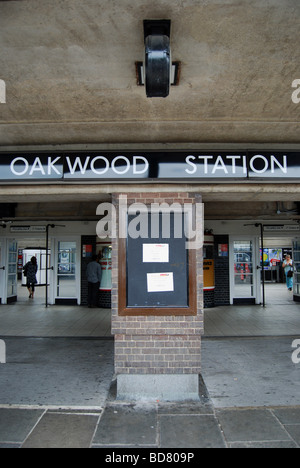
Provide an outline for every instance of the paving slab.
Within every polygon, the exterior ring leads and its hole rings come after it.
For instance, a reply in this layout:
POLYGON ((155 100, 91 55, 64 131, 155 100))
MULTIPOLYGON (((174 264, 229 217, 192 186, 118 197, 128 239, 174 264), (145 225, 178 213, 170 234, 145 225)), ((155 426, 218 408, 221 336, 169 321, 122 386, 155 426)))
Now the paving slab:
POLYGON ((250 442, 269 441, 290 441, 290 437, 284 428, 268 409, 227 409, 223 410, 216 410, 216 416, 219 421, 227 441, 232 442, 237 442, 246 441, 250 442))
POLYGON ((207 402, 186 401, 188 402, 158 402, 158 415, 199 415, 203 415, 214 414, 214 409, 211 403, 207 402))
POLYGON ((270 441, 266 442, 262 441, 264 442, 234 442, 228 443, 228 448, 233 449, 292 449, 299 448, 295 442, 291 441, 278 441, 274 442, 270 441))
POLYGON ((45 410, 30 409, 8 408, 0 408, 0 442, 1 446, 5 446, 18 445, 22 444, 26 438, 28 434, 37 423, 42 416, 45 410))
POLYGON ((286 431, 288 432, 290 436, 298 446, 299 448, 300 446, 300 426, 299 424, 297 425, 289 425, 285 426, 286 431))
POLYGON ((174 416, 162 415, 160 418, 160 447, 165 448, 225 448, 225 443, 217 420, 214 415, 180 415, 174 416))
POLYGON ((157 446, 157 413, 156 406, 148 403, 144 403, 140 405, 134 404, 117 404, 113 405, 109 404, 106 408, 100 422, 93 441, 93 445, 102 446, 157 446))
POLYGON ((273 411, 274 414, 279 420, 283 425, 289 425, 296 424, 300 425, 300 407, 290 407, 286 408, 275 408, 273 411))
POLYGON ((0 448, 93 448, 114 449, 116 454, 120 450, 134 448, 153 449, 167 449, 232 448, 300 448, 300 407, 288 408, 229 408, 217 409, 200 404, 194 405, 193 402, 151 403, 144 402, 136 403, 109 401, 104 410, 70 409, 42 409, 0 408, 0 448), (205 414, 206 409, 209 413, 205 414))
POLYGON ((95 415, 91 415, 58 413, 46 413, 31 433, 21 448, 89 448, 95 431, 99 416, 95 415))

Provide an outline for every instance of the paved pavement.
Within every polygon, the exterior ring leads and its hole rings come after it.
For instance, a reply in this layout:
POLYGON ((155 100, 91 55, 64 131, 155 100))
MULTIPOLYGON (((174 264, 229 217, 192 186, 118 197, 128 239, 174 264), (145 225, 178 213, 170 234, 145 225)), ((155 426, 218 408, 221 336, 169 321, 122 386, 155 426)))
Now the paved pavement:
POLYGON ((103 410, 66 410, 18 408, 0 408, 0 448, 101 448, 105 449, 114 448, 118 454, 118 449, 143 448, 153 449, 164 448, 177 450, 204 448, 299 448, 300 440, 300 407, 278 408, 215 409, 194 403, 176 404, 110 404, 103 410))
POLYGON ((297 337, 263 337, 259 338, 209 339, 203 340, 202 349, 202 375, 204 379, 214 406, 218 408, 231 407, 295 406, 300 406, 300 364, 294 364, 292 360, 292 354, 297 351, 292 346, 297 337))
POLYGON ((300 417, 299 384, 300 364, 292 363, 292 337, 248 339, 217 339, 203 340, 203 370, 199 402, 132 402, 116 400, 116 384, 113 374, 113 341, 109 339, 89 340, 70 339, 5 338, 7 350, 7 363, 0 366, 0 448, 104 448, 103 454, 112 453, 108 450, 113 448, 115 455, 127 448, 127 453, 136 448, 184 450, 201 448, 274 447, 300 448, 300 417))

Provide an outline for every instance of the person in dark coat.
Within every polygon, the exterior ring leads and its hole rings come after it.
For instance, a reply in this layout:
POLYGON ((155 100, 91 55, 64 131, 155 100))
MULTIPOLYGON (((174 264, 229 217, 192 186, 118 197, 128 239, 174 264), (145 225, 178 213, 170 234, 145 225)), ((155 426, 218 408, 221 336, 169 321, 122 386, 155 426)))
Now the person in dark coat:
POLYGON ((24 275, 26 275, 27 279, 27 287, 29 294, 29 298, 30 298, 34 299, 35 287, 36 283, 37 285, 37 280, 36 276, 38 269, 36 257, 32 257, 30 261, 25 265, 24 270, 24 275))
POLYGON ((102 274, 102 270, 100 265, 97 261, 97 255, 94 255, 91 262, 88 264, 87 269, 88 292, 88 307, 91 308, 97 307, 98 305, 99 290, 101 282, 102 274))

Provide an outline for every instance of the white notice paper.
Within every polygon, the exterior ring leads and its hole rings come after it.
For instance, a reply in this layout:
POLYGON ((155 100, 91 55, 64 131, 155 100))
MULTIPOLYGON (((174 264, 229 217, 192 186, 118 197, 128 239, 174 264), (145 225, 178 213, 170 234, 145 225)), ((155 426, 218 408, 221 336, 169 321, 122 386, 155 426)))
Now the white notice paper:
POLYGON ((149 293, 154 292, 173 292, 174 290, 174 277, 173 273, 169 272, 171 273, 156 273, 152 274, 152 273, 147 274, 147 285, 148 291, 149 293))
POLYGON ((169 244, 143 244, 143 263, 169 263, 169 244))

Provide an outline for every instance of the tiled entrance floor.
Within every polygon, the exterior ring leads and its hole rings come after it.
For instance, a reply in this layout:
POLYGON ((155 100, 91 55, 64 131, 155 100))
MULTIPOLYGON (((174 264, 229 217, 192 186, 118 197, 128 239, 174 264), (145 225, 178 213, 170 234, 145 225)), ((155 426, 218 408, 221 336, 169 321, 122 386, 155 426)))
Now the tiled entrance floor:
MULTIPOLYGON (((70 337, 111 337, 111 311, 107 309, 91 309, 79 306, 51 306, 46 309, 41 296, 33 301, 25 297, 14 305, 0 305, 0 332, 1 336, 70 337)), ((290 336, 295 335, 300 336, 300 303, 293 302, 291 293, 287 291, 285 285, 267 285, 267 305, 265 309, 260 306, 224 306, 205 310, 205 337, 244 336, 290 336)))
POLYGON ((50 306, 46 309, 44 304, 28 300, 27 302, 20 302, 10 305, 0 305, 0 335, 5 336, 47 337, 111 337, 111 313, 110 309, 89 309, 88 307, 74 306, 50 306))
POLYGON ((253 306, 223 306, 205 310, 205 336, 209 337, 244 336, 291 336, 296 335, 300 336, 300 303, 294 302, 292 293, 288 291, 285 285, 281 284, 266 284, 266 308, 259 305, 253 306))

